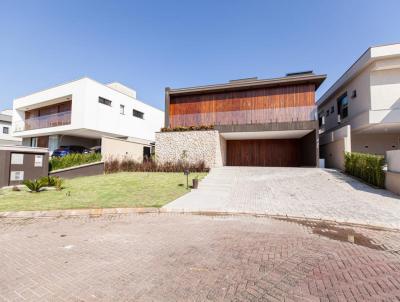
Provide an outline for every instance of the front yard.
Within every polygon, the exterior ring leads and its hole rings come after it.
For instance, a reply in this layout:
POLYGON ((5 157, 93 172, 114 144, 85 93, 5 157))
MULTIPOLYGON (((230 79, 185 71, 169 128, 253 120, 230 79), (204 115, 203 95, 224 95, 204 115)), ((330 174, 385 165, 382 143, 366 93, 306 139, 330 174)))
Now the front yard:
MULTIPOLYGON (((88 177, 82 177, 69 180, 65 180, 64 187, 62 191, 49 190, 38 193, 30 193, 25 187, 19 192, 12 191, 12 189, 0 190, 0 211, 44 210, 92 208, 135 207, 161 207, 188 192, 186 188, 186 177, 181 173, 168 173, 126 172, 88 177)), ((189 184, 191 184, 193 178, 198 176, 201 180, 207 173, 191 173, 189 177, 189 184)))

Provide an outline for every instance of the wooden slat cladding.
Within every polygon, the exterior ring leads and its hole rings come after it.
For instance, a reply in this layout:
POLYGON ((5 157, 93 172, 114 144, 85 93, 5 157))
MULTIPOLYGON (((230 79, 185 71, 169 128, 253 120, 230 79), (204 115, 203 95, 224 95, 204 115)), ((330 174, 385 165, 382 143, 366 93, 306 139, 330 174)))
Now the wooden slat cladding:
POLYGON ((300 166, 301 159, 300 150, 300 139, 272 139, 268 140, 227 140, 227 166, 258 166, 295 167, 300 166))
POLYGON ((299 111, 303 111, 300 116, 307 116, 307 120, 313 119, 313 117, 308 117, 315 106, 315 84, 304 84, 302 85, 294 85, 288 86, 235 91, 231 92, 221 92, 217 93, 213 92, 194 95, 177 96, 171 95, 169 109, 169 118, 171 127, 196 125, 205 124, 223 124, 248 123, 249 119, 258 121, 256 123, 276 121, 274 111, 284 112, 285 107, 291 109, 290 115, 296 120, 296 107, 299 111), (241 112, 246 114, 240 115, 235 112, 241 112), (243 119, 241 116, 247 116, 243 119))
POLYGON ((36 117, 49 115, 58 113, 71 111, 72 105, 72 101, 68 101, 60 103, 59 103, 52 105, 39 108, 30 110, 25 112, 25 119, 28 119, 36 117))
POLYGON ((210 93, 198 95, 176 96, 171 96, 170 105, 170 115, 190 114, 212 112, 251 110, 271 108, 293 107, 304 106, 310 106, 315 105, 315 86, 311 84, 305 85, 297 85, 282 87, 257 89, 231 92, 217 93, 210 93))

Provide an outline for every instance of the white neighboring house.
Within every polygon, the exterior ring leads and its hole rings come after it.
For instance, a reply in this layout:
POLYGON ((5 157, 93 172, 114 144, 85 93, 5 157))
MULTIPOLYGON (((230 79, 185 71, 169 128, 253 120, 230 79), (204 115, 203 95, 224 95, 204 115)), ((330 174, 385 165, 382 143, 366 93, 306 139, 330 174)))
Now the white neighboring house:
POLYGON ((15 137, 13 136, 12 121, 12 110, 3 110, 5 111, 0 111, 0 146, 11 145, 21 145, 21 138, 15 137))
POLYGON ((105 85, 86 77, 80 79, 19 98, 15 99, 13 103, 13 125, 16 136, 22 138, 23 145, 35 147, 46 147, 51 152, 60 146, 71 145, 77 145, 89 148, 101 145, 101 137, 106 136, 133 141, 138 140, 141 144, 144 140, 149 144, 155 140, 155 132, 160 130, 163 124, 164 112, 137 100, 135 91, 119 83, 113 83, 105 85))
POLYGON ((326 159, 326 167, 344 169, 344 152, 359 152, 384 155, 386 151, 400 148, 400 44, 392 44, 383 46, 371 47, 337 80, 317 102, 320 128, 320 157, 326 159))

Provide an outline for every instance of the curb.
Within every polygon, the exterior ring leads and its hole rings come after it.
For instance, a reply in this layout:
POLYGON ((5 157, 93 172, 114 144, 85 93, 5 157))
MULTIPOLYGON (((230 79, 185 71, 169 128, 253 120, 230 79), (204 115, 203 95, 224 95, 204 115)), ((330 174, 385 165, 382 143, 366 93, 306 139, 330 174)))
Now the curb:
POLYGON ((22 219, 43 218, 57 218, 80 217, 98 217, 112 215, 143 214, 172 214, 191 215, 217 217, 245 217, 268 218, 291 222, 302 221, 306 220, 317 223, 324 222, 330 224, 352 227, 357 227, 380 231, 400 232, 400 229, 380 226, 342 221, 304 217, 283 215, 276 214, 274 215, 265 213, 249 212, 200 211, 171 210, 160 208, 150 208, 110 208, 88 209, 55 210, 43 211, 22 211, 0 212, 0 219, 4 219, 8 218, 13 219, 18 218, 22 219))

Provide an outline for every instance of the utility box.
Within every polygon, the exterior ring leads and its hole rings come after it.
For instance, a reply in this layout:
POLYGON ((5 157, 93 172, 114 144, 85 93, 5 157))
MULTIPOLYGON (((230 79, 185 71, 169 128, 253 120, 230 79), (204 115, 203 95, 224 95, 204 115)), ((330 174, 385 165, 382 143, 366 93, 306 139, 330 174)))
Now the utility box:
POLYGON ((48 165, 49 155, 48 148, 35 148, 23 146, 0 146, 0 187, 17 185, 20 184, 25 180, 37 179, 48 175, 49 163, 48 165))

